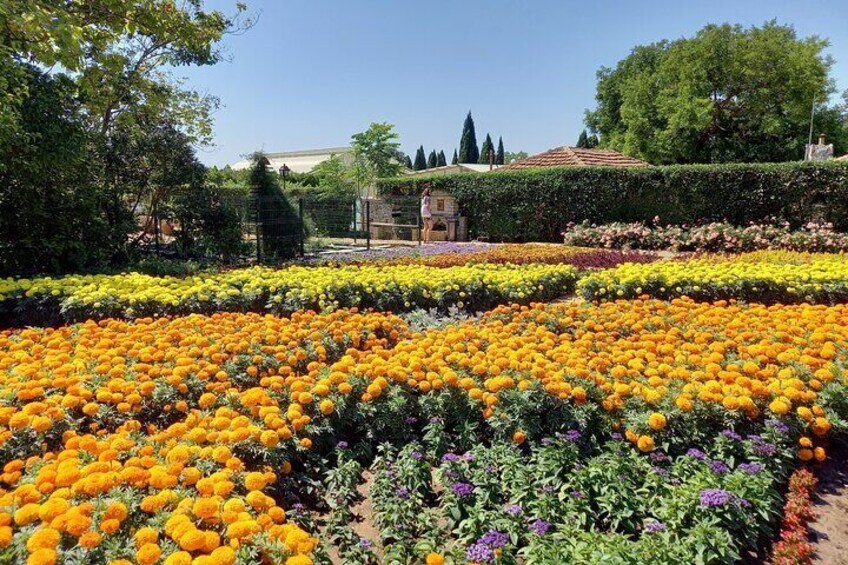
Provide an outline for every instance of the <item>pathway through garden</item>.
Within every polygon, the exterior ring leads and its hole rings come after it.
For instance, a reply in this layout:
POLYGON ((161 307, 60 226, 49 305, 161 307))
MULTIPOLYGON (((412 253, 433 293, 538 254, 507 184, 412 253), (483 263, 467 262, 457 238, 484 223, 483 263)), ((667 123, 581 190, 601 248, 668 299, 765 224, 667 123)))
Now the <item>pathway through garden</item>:
POLYGON ((816 490, 815 507, 818 517, 810 526, 813 537, 816 554, 813 559, 814 564, 829 565, 848 565, 848 446, 840 444, 831 446, 829 460, 818 473, 819 483, 816 490))

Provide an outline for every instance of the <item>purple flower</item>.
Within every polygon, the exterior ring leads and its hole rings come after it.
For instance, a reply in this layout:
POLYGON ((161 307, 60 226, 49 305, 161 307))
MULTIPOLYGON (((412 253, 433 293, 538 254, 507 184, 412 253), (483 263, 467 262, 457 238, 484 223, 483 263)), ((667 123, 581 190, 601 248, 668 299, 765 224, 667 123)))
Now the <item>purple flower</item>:
POLYGON ((760 473, 763 469, 763 465, 756 463, 741 463, 737 468, 741 471, 750 474, 754 475, 760 473))
POLYGON ((665 469, 661 467, 655 466, 652 468, 655 473, 663 477, 667 477, 670 473, 665 469))
POLYGON ((396 489, 395 494, 400 498, 405 499, 409 499, 410 494, 408 490, 404 487, 400 487, 396 489))
POLYGON ((661 451, 657 450, 651 452, 649 457, 653 463, 658 463, 670 460, 669 456, 661 451))
POLYGON ((503 547, 508 543, 509 539, 508 534, 495 530, 489 530, 476 542, 479 544, 483 544, 487 545, 493 549, 498 549, 503 547))
POLYGON ((703 460, 707 457, 706 456, 703 452, 696 448, 690 448, 687 452, 687 456, 689 456, 695 459, 699 460, 703 460))
POLYGON ((756 453, 767 457, 772 456, 776 453, 776 448, 773 444, 765 442, 756 442, 752 444, 752 450, 756 453))
POLYGON ((553 444, 553 439, 547 437, 541 439, 541 444, 545 446, 549 446, 553 444))
POLYGON ((721 461, 717 460, 713 460, 708 463, 708 467, 712 470, 711 471, 717 474, 724 474, 729 473, 730 469, 727 464, 721 461))
POLYGON ((544 485, 541 489, 543 493, 549 494, 554 492, 555 490, 553 486, 551 485, 544 485))
POLYGON ((657 521, 653 521, 646 524, 645 529, 646 533, 655 533, 660 532, 666 530, 666 525, 661 522, 657 521))
POLYGON ((340 449, 347 449, 349 446, 348 442, 342 440, 337 443, 337 448, 340 449))
POLYGON ((504 507, 504 511, 508 514, 516 516, 522 513, 522 509, 520 505, 515 504, 511 504, 504 507))
POLYGON ((432 417, 429 419, 429 423, 435 425, 435 424, 439 424, 442 422, 441 418, 437 417, 432 417))
POLYGON ((424 458, 423 454, 417 451, 413 451, 409 454, 411 458, 419 461, 423 460, 424 458))
POLYGON ((531 523, 531 528, 537 536, 541 536, 548 532, 551 527, 550 523, 542 519, 538 519, 531 523))
POLYGON ((705 507, 719 507, 738 502, 744 502, 736 494, 722 489, 706 489, 701 491, 699 496, 700 500, 700 506, 705 507))
POLYGON ((362 548, 366 548, 364 549, 370 548, 371 544, 371 543, 367 538, 361 537, 359 541, 359 546, 362 548))
POLYGON ((789 429, 787 425, 780 420, 770 419, 765 422, 766 425, 770 427, 779 434, 784 435, 788 433, 789 429))
POLYGON ((741 435, 740 435, 734 431, 729 429, 725 429, 720 433, 725 437, 735 441, 739 441, 742 439, 741 435))
POLYGON ((621 440, 623 436, 622 435, 622 434, 618 432, 614 432, 611 434, 611 438, 614 440, 621 440))
POLYGON ((453 453, 449 452, 450 453, 445 453, 441 458, 442 463, 443 462, 455 462, 460 460, 459 456, 453 453))
POLYGON ((571 442, 575 442, 581 438, 581 433, 577 430, 569 430, 565 435, 565 440, 571 442))
POLYGON ((466 452, 462 457, 463 460, 469 462, 477 460, 473 453, 470 452, 466 452))
POLYGON ((418 421, 419 420, 415 417, 407 417, 405 420, 405 424, 408 425, 413 425, 417 423, 418 421))
POLYGON ((489 563, 493 561, 495 556, 493 550, 487 545, 479 543, 474 543, 467 548, 466 555, 466 561, 478 563, 489 563))
POLYGON ((460 497, 467 497, 473 494, 474 487, 470 484, 461 482, 451 484, 451 488, 454 494, 460 497))
POLYGON ((574 498, 580 499, 585 498, 585 494, 583 492, 576 490, 575 490, 570 493, 570 495, 574 498))

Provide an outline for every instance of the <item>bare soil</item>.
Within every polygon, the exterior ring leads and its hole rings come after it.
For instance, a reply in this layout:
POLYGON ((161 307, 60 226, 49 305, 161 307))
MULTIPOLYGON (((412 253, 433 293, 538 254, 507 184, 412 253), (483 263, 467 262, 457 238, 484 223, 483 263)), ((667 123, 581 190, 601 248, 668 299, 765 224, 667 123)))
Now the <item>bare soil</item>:
POLYGON ((848 447, 843 444, 831 446, 831 455, 817 474, 819 481, 815 494, 815 508, 818 518, 810 524, 811 536, 816 551, 812 562, 818 565, 848 565, 848 447))

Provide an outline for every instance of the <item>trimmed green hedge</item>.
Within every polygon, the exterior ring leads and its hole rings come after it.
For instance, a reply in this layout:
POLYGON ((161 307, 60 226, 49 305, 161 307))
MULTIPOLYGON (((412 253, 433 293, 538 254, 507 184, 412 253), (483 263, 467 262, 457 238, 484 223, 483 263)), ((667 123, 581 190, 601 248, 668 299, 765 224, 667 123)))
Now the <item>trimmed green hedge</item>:
POLYGON ((472 237, 487 236, 490 240, 559 241, 562 229, 570 222, 588 221, 598 223, 639 221, 649 223, 657 216, 662 224, 679 224, 724 221, 739 225, 768 221, 785 221, 796 227, 810 221, 830 221, 837 230, 848 230, 848 162, 829 161, 758 164, 689 165, 636 168, 578 167, 407 177, 378 180, 378 192, 385 194, 417 194, 425 187, 452 192, 457 198, 462 211, 469 219, 469 232, 472 237))

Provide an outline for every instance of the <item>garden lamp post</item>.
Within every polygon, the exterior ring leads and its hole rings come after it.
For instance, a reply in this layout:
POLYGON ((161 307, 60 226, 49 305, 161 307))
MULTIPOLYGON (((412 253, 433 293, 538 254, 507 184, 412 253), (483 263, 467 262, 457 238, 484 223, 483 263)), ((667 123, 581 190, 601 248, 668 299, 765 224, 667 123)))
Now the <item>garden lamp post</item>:
POLYGON ((285 190, 285 184, 287 173, 291 172, 290 168, 288 168, 286 164, 284 164, 280 167, 279 172, 280 176, 281 174, 282 180, 282 188, 284 192, 285 190))

